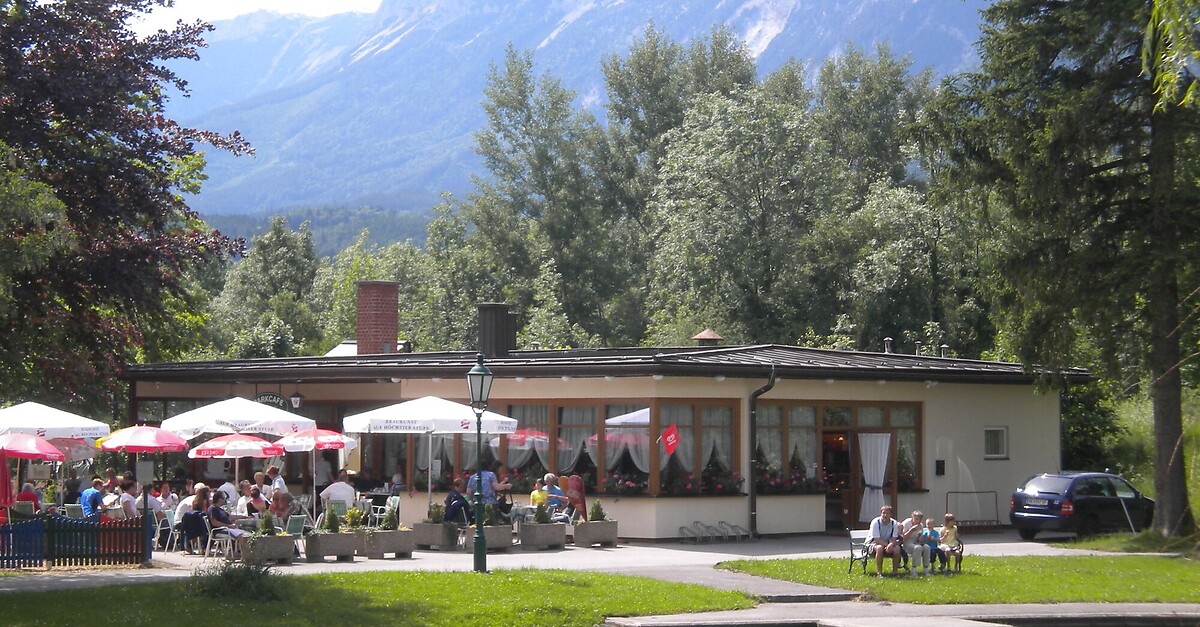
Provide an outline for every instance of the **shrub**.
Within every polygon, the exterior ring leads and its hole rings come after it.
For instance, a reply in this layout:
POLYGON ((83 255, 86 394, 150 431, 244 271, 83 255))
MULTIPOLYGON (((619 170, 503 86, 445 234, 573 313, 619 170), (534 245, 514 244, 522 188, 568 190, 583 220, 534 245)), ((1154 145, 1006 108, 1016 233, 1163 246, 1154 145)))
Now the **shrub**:
POLYGON ((329 533, 336 533, 340 531, 340 522, 335 512, 334 508, 330 504, 327 508, 325 512, 319 529, 329 533))
POLYGON ((433 523, 441 523, 445 522, 445 507, 441 504, 432 504, 428 507, 426 522, 433 523))
POLYGON ((544 503, 540 503, 536 506, 536 510, 534 514, 534 524, 546 524, 550 523, 550 516, 546 506, 544 503))
POLYGON ((284 599, 286 595, 286 584, 272 572, 270 567, 261 563, 220 560, 219 562, 203 565, 194 570, 187 584, 188 594, 195 597, 238 600, 251 599, 258 601, 271 601, 284 599))
POLYGON ((257 533, 261 535, 275 535, 277 532, 274 522, 273 515, 269 512, 263 512, 261 515, 258 526, 257 533))
POLYGON ((380 524, 380 528, 384 530, 395 530, 399 528, 398 508, 390 505, 386 510, 384 517, 380 524))
POLYGON ((595 499, 588 513, 588 520, 594 522, 604 521, 607 520, 606 515, 602 507, 599 499, 595 499))
POLYGON ((356 528, 361 526, 365 523, 366 513, 358 507, 348 510, 346 517, 347 524, 352 528, 356 528))

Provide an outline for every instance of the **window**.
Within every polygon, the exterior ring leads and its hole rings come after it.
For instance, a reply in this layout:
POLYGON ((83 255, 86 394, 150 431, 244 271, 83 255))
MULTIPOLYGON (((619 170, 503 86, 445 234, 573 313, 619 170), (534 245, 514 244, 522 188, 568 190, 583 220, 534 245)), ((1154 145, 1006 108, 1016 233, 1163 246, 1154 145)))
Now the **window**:
POLYGON ((1008 459, 1007 440, 1007 427, 984 427, 984 459, 1008 459))

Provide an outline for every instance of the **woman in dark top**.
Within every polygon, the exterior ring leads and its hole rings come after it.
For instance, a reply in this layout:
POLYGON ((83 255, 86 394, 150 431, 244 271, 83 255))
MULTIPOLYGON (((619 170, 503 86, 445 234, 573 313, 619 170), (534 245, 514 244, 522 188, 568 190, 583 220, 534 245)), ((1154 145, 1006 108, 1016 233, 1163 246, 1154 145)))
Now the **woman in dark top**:
POLYGON ((444 518, 445 522, 459 523, 460 524, 464 522, 464 512, 466 522, 469 524, 473 523, 473 513, 466 499, 461 493, 464 488, 464 482, 462 478, 456 478, 445 500, 445 511, 444 518))
POLYGON ((208 510, 209 523, 213 530, 234 537, 237 543, 237 549, 240 554, 244 546, 244 536, 250 533, 237 527, 234 522, 235 518, 239 519, 244 517, 229 514, 223 508, 227 500, 227 496, 222 490, 215 490, 213 494, 212 503, 208 510))

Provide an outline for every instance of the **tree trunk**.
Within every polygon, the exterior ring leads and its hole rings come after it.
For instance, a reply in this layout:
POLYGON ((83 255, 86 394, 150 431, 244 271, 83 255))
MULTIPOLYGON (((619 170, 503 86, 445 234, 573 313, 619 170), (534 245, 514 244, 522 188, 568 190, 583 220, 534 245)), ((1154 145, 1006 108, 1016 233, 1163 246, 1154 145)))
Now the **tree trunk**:
POLYGON ((1154 421, 1156 509, 1153 528, 1164 536, 1190 535, 1196 529, 1189 503, 1182 450, 1183 438, 1181 398, 1179 304, 1177 269, 1180 262, 1178 235, 1175 160, 1176 130, 1172 108, 1168 107, 1151 114, 1150 185, 1151 220, 1147 235, 1150 250, 1154 251, 1157 261, 1151 265, 1147 280, 1146 306, 1150 335, 1151 397, 1154 421))

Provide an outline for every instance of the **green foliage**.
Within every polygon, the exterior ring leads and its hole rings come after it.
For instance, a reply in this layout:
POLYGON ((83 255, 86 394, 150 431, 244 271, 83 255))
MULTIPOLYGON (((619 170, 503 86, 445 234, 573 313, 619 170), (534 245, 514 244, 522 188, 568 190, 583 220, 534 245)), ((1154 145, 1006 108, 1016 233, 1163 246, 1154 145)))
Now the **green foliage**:
POLYGON ((1062 394, 1061 412, 1062 428, 1062 465, 1063 469, 1102 471, 1116 468, 1121 460, 1113 454, 1115 446, 1123 431, 1110 400, 1096 383, 1069 387, 1062 394))
POLYGON ((545 504, 543 503, 539 503, 536 508, 534 515, 534 524, 548 524, 551 520, 549 513, 545 504))
POLYGON ((261 513, 257 529, 257 533, 260 535, 275 535, 277 531, 274 521, 274 515, 269 511, 261 513))
POLYGON ((606 514, 601 505, 601 501, 596 498, 588 511, 588 520, 594 522, 604 521, 607 520, 606 514))
POLYGON ((261 563, 221 560, 197 567, 189 577, 186 587, 189 596, 220 600, 224 602, 251 599, 262 601, 280 601, 291 597, 287 585, 282 578, 274 574, 269 566, 261 563))
POLYGON ((340 521, 332 505, 328 505, 324 513, 321 524, 318 528, 318 530, 329 533, 338 533, 340 530, 340 521))
POLYGON ((385 514, 380 524, 380 528, 384 530, 395 530, 399 528, 400 520, 399 522, 398 508, 394 506, 388 506, 385 512, 385 514))
POLYGON ((429 505, 425 522, 432 523, 440 523, 445 522, 445 506, 438 503, 434 503, 429 505))
MULTIPOLYGON (((899 603, 939 604, 1085 603, 1164 602, 1194 603, 1200 600, 1200 590, 1190 583, 1200 576, 1200 562, 1161 556, 1078 556, 1010 557, 975 556, 969 553, 969 545, 961 573, 948 577, 887 577, 881 579, 864 576, 858 567, 847 574, 846 559, 740 560, 718 564, 718 568, 823 587, 862 591, 877 600, 899 603), (1139 585, 1112 586, 1113 581, 1138 582, 1155 581, 1153 586, 1139 585)), ((872 572, 875 565, 869 563, 867 571, 872 572)))
POLYGON ((355 507, 348 510, 346 516, 346 524, 352 528, 361 527, 365 522, 366 516, 366 512, 360 508, 355 507))

